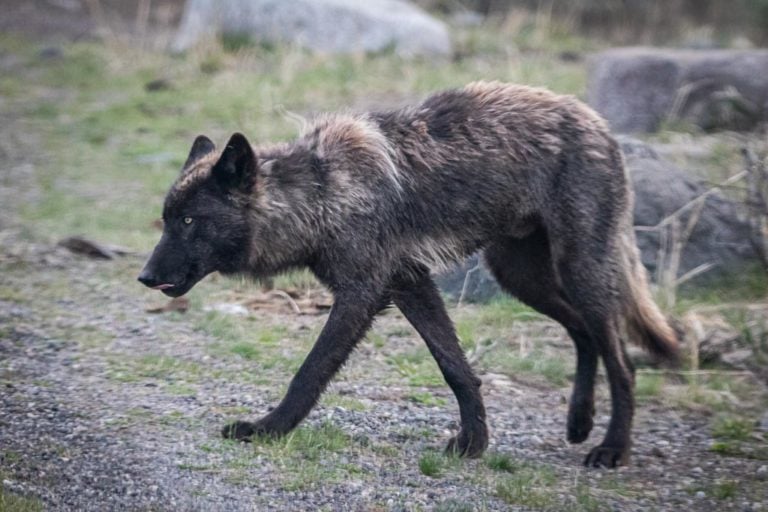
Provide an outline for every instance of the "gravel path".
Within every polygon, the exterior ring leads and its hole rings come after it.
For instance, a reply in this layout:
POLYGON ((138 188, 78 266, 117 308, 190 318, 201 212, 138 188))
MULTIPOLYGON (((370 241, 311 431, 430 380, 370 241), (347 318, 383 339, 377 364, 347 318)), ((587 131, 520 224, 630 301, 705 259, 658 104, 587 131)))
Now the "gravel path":
MULTIPOLYGON (((313 462, 319 474, 306 476, 287 445, 245 446, 218 440, 218 429, 226 419, 251 411, 266 411, 290 377, 284 370, 265 368, 257 361, 214 356, 215 339, 195 329, 181 316, 145 314, 146 298, 118 279, 140 265, 138 256, 117 262, 96 262, 68 254, 63 249, 30 243, 6 230, 3 242, 3 298, 0 302, 0 460, 6 490, 40 498, 49 510, 351 510, 478 509, 503 510, 509 507, 485 479, 496 477, 483 461, 455 463, 436 479, 421 474, 418 462, 424 454, 437 449, 457 427, 455 405, 447 387, 430 390, 441 401, 428 405, 405 399, 412 390, 379 355, 391 349, 365 343, 330 390, 333 396, 351 399, 365 408, 325 403, 312 412, 305 428, 322 445, 324 436, 344 435, 344 443, 313 462), (155 369, 127 364, 140 355, 162 358, 155 369), (259 379, 242 379, 259 371, 259 379)), ((563 436, 567 388, 558 389, 496 375, 484 375, 484 389, 493 435, 491 451, 509 454, 513 459, 546 468, 564 482, 581 481, 606 509, 635 510, 692 508, 698 510, 757 510, 766 503, 767 461, 720 456, 708 450, 712 442, 705 414, 650 403, 641 406, 636 427, 633 465, 616 472, 582 470, 578 465, 587 447, 566 445, 563 436), (725 480, 740 482, 734 499, 718 499, 706 490, 725 480)), ((289 333, 317 329, 324 316, 299 317, 271 313, 270 323, 289 325, 289 333)), ((420 343, 413 335, 390 336, 395 350, 420 343)), ((392 313, 379 321, 379 332, 404 321, 392 313)), ((608 417, 600 415, 592 439, 599 439, 608 417)), ((608 411, 604 396, 598 410, 608 411)))

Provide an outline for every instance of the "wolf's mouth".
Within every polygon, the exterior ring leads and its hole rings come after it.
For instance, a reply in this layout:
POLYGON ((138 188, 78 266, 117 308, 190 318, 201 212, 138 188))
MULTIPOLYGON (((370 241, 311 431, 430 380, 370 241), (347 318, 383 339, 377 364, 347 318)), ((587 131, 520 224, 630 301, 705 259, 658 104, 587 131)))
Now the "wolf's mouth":
POLYGON ((156 290, 165 290, 171 288, 172 288, 176 285, 168 283, 163 283, 165 284, 162 284, 151 287, 151 289, 156 290))

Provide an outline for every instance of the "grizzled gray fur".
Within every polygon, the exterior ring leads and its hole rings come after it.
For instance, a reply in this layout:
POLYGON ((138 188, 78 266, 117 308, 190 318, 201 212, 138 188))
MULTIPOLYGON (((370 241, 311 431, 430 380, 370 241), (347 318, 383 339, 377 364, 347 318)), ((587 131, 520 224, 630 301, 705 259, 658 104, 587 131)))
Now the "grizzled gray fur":
POLYGON ((480 82, 431 96, 418 105, 393 111, 353 115, 328 115, 313 122, 295 142, 253 147, 242 134, 234 134, 222 152, 206 137, 197 137, 184 168, 165 200, 163 235, 139 279, 171 296, 180 296, 211 271, 265 277, 297 268, 309 268, 333 293, 336 300, 323 330, 280 405, 256 422, 238 422, 224 427, 223 436, 242 440, 290 432, 309 412, 328 383, 384 307, 396 305, 424 339, 458 401, 462 427, 447 449, 464 456, 479 456, 489 444, 479 380, 468 365, 430 272, 483 249, 486 262, 504 290, 564 325, 577 348, 577 373, 568 413, 567 438, 576 444, 586 440, 593 426, 595 376, 599 357, 606 367, 612 398, 611 420, 604 440, 587 454, 586 465, 611 467, 628 462, 633 411, 634 371, 623 347, 626 337, 663 359, 676 359, 677 337, 651 298, 631 227, 632 196, 620 151, 603 122, 593 111, 572 97, 524 86, 480 82))

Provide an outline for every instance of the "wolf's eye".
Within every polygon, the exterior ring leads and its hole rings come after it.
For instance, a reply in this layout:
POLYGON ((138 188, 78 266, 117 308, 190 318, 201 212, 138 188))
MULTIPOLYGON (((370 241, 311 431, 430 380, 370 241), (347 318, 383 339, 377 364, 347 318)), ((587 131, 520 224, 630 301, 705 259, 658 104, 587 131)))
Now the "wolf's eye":
POLYGON ((185 217, 184 216, 183 222, 188 225, 192 223, 193 220, 192 217, 187 217, 189 216, 185 217))

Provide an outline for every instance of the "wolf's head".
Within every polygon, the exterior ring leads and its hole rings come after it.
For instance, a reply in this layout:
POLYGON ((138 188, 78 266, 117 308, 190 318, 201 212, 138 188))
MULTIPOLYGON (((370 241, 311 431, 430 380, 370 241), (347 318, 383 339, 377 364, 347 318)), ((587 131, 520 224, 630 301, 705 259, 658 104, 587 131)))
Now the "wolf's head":
POLYGON ((143 284, 173 297, 181 296, 211 272, 233 273, 244 270, 247 265, 251 227, 246 210, 256 182, 258 163, 252 147, 243 135, 235 133, 219 155, 212 141, 201 135, 195 140, 181 174, 166 197, 163 212, 164 232, 138 279, 143 284))

